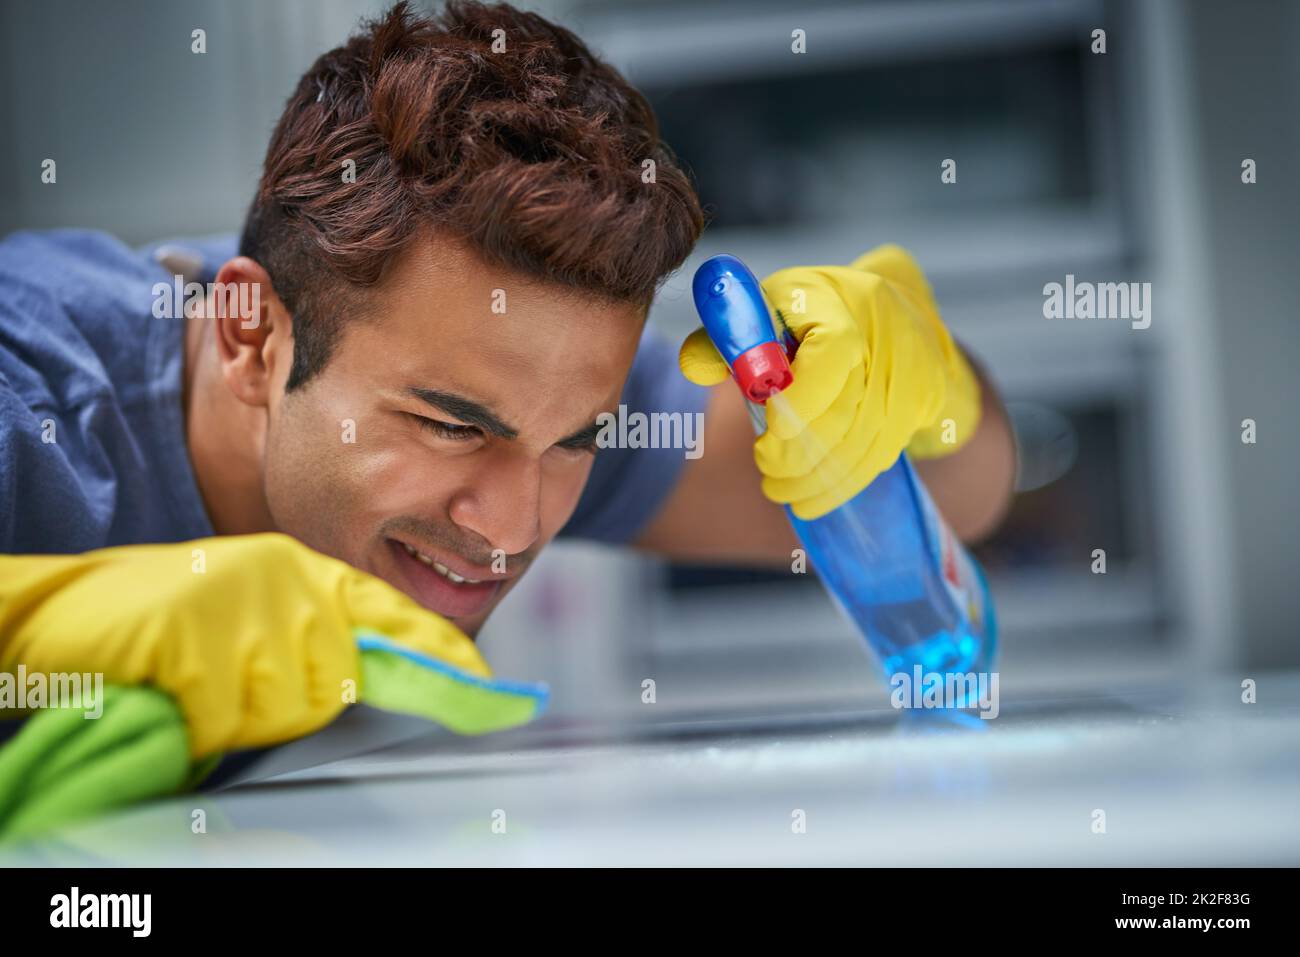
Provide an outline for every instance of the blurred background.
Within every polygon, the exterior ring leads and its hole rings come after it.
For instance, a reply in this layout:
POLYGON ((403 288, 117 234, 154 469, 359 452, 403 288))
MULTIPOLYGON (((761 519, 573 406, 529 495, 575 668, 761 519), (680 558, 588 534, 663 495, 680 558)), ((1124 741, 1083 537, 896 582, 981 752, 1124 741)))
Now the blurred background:
MULTIPOLYGON (((674 339, 694 326, 688 280, 699 261, 723 251, 741 256, 760 276, 789 264, 845 263, 882 241, 909 247, 929 274, 948 324, 1002 386, 1028 452, 1015 507, 1001 532, 975 550, 988 572, 1002 621, 1002 687, 1044 692, 1128 685, 1188 671, 1242 674, 1300 664, 1296 501, 1300 248, 1294 217, 1300 209, 1300 6, 1285 2, 1095 2, 1091 0, 804 0, 596 0, 523 4, 567 24, 649 95, 671 145, 695 177, 712 222, 694 257, 663 291, 651 319, 674 339), (1077 280, 1152 283, 1152 323, 1044 320, 1044 284, 1077 280), (806 31, 807 53, 791 54, 791 31, 806 31), (1256 161, 1258 183, 1242 184, 1242 160, 1256 161), (957 182, 941 183, 941 162, 957 160, 957 182), (1257 443, 1241 442, 1245 418, 1256 420, 1257 443), (1091 572, 1095 548, 1106 550, 1106 574, 1091 572), (1105 53, 1093 53, 1094 31, 1105 30, 1105 53)), ((318 0, 99 3, 6 1, 1 5, 0 228, 97 227, 137 242, 239 229, 270 131, 301 70, 385 3, 318 0), (58 158, 57 186, 39 182, 44 158, 58 158), (190 53, 192 29, 207 30, 207 54, 190 53)), ((859 637, 810 577, 673 566, 624 551, 568 545, 555 547, 489 625, 481 642, 500 674, 551 681, 557 718, 645 717, 644 681, 654 681, 655 714, 832 710, 886 699, 859 637)))

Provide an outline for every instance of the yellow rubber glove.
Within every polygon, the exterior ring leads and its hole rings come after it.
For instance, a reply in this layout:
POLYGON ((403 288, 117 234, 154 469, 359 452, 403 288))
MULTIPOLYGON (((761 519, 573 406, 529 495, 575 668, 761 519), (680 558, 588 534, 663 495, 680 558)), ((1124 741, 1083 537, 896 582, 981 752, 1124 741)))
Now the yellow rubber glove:
MULTIPOLYGON (((850 266, 793 267, 776 272, 762 281, 763 292, 800 345, 791 364, 794 384, 766 405, 767 431, 755 442, 755 457, 763 476, 763 494, 777 503, 788 504, 800 519, 818 518, 854 497, 906 450, 914 458, 936 457, 954 452, 974 434, 980 419, 980 387, 976 376, 942 322, 928 282, 912 257, 900 247, 886 244, 863 255, 850 266)), ((682 373, 695 384, 710 386, 726 380, 730 372, 702 327, 685 339, 679 357, 682 373)))
POLYGON ((277 533, 211 538, 176 544, 118 547, 70 556, 0 556, 0 672, 55 673, 102 673, 104 685, 151 685, 171 695, 186 720, 191 758, 201 759, 224 751, 272 745, 311 733, 331 722, 348 704, 358 701, 435 720, 461 733, 477 733, 525 723, 545 706, 544 687, 496 681, 473 643, 449 621, 425 609, 384 582, 277 533))

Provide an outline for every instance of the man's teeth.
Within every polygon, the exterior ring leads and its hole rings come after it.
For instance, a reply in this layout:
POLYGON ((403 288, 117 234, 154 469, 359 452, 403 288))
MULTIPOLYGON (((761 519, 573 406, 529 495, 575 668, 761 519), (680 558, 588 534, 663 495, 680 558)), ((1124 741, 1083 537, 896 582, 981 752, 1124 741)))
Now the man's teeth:
POLYGON ((481 583, 481 580, 467 579, 453 572, 444 565, 410 546, 402 543, 407 553, 451 581, 458 584, 464 583, 475 584, 481 583))

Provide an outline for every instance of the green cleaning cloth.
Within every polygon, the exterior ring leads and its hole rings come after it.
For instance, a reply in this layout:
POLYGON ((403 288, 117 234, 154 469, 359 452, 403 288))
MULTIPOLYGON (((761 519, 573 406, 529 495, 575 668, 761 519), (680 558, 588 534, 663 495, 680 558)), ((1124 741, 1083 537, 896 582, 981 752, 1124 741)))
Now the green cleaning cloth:
MULTIPOLYGON (((189 737, 183 713, 168 694, 148 686, 105 685, 102 716, 88 720, 81 709, 52 709, 35 711, 10 741, 0 747, 0 842, 29 836, 144 800, 165 797, 192 789, 218 765, 220 753, 193 763, 189 753, 189 737)), ((479 734, 525 724, 544 709, 549 695, 544 686, 475 676, 371 632, 359 631, 355 637, 361 653, 362 702, 381 709, 428 718, 460 734, 479 734)))
POLYGON ((0 749, 0 842, 32 835, 141 800, 175 794, 197 781, 215 766, 215 758, 192 767, 184 718, 170 696, 153 688, 106 685, 103 690, 103 713, 97 719, 87 719, 82 710, 73 708, 40 710, 30 715, 16 735, 0 749))

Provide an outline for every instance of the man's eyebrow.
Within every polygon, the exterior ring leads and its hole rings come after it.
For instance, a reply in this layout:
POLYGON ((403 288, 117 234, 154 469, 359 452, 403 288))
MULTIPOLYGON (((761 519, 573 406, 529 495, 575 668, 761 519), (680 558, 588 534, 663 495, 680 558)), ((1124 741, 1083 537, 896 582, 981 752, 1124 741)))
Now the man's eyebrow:
POLYGON ((504 423, 485 406, 464 397, 438 390, 416 387, 408 387, 407 392, 428 404, 465 424, 475 426, 492 435, 511 440, 517 438, 519 432, 504 423))
POLYGON ((595 444, 597 438, 603 427, 599 422, 593 421, 592 423, 556 443, 560 447, 579 449, 588 448, 595 444))

